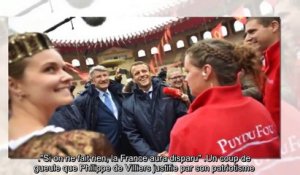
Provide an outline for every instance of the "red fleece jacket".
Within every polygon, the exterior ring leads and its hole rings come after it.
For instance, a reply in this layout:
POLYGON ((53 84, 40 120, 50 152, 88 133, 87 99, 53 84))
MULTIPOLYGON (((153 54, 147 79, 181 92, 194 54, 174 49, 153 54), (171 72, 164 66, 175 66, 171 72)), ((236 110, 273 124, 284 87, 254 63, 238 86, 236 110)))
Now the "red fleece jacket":
POLYGON ((266 75, 266 79, 263 92, 263 102, 266 107, 269 111, 277 127, 278 131, 280 131, 280 42, 278 41, 267 49, 265 53, 265 66, 264 71, 266 75))
POLYGON ((233 86, 226 86, 210 88, 198 96, 191 105, 188 114, 178 119, 171 132, 171 138, 169 150, 169 155, 187 156, 208 155, 223 156, 228 155, 241 156, 246 155, 254 158, 279 157, 279 138, 277 129, 267 109, 260 103, 250 97, 244 97, 242 94, 240 85, 235 85, 233 86))

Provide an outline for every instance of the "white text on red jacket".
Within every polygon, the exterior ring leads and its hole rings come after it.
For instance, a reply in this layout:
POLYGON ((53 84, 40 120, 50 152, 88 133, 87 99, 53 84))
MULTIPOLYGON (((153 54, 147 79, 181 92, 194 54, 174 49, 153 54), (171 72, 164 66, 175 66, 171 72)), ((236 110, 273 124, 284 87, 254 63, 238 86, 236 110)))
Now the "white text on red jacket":
POLYGON ((270 136, 273 135, 277 138, 277 135, 275 134, 275 130, 273 125, 261 126, 263 125, 256 125, 254 129, 243 133, 230 139, 221 139, 217 141, 217 143, 222 151, 222 154, 228 154, 230 155, 236 152, 238 152, 238 150, 234 150, 242 147, 246 148, 248 146, 252 145, 263 144, 267 142, 269 142, 275 139, 276 138, 272 138, 268 137, 270 139, 268 140, 260 139, 262 138, 266 138, 266 136, 270 136), (229 153, 227 152, 230 151, 229 153))

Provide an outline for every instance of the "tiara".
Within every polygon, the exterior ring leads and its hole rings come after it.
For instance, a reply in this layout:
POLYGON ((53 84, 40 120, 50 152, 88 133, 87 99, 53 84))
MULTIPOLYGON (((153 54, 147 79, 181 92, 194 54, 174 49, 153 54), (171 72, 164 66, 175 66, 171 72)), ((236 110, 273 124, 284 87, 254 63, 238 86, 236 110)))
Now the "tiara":
POLYGON ((54 48, 52 43, 48 36, 47 35, 42 33, 33 32, 31 33, 17 34, 9 36, 9 64, 15 63, 16 62, 27 57, 29 57, 35 54, 47 49, 54 48))

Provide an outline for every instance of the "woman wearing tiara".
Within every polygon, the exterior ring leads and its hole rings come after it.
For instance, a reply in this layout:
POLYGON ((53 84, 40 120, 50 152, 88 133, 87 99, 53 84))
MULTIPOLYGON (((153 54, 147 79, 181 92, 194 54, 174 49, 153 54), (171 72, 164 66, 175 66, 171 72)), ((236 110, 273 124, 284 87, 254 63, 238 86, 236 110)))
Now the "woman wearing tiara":
POLYGON ((53 113, 57 107, 71 103, 73 99, 69 89, 73 77, 64 70, 65 64, 61 55, 56 51, 47 35, 40 33, 26 33, 13 35, 9 37, 9 156, 13 158, 39 158, 41 154, 46 154, 64 156, 70 155, 75 156, 79 154, 96 155, 103 155, 108 156, 113 154, 112 147, 103 134, 92 132, 77 130, 66 132, 61 128, 53 126, 47 126, 49 120, 53 113))

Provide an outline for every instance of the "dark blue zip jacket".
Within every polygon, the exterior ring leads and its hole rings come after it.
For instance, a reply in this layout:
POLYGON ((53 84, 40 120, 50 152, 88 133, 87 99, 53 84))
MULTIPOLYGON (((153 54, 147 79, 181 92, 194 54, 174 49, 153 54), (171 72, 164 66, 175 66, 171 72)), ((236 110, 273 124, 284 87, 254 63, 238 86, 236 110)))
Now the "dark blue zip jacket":
POLYGON ((145 93, 136 86, 134 87, 133 94, 125 99, 123 102, 122 121, 124 133, 127 135, 128 139, 131 144, 140 155, 147 156, 152 156, 156 155, 161 152, 167 150, 168 145, 170 140, 170 132, 177 119, 178 118, 186 114, 187 108, 185 104, 181 101, 173 98, 164 94, 162 89, 167 86, 161 81, 157 78, 153 78, 152 81, 153 90, 152 95, 152 99, 150 99, 149 95, 145 93))

